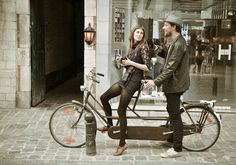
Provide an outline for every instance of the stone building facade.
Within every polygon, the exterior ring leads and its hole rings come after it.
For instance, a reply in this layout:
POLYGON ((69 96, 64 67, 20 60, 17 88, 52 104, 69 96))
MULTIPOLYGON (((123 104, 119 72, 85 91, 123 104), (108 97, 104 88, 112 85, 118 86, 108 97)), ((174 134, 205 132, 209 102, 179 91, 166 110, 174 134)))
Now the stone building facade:
POLYGON ((30 107, 30 93, 31 89, 30 82, 30 74, 31 70, 30 61, 30 15, 29 0, 0 0, 0 57, 0 108, 28 107, 30 107))
MULTIPOLYGON (((0 74, 0 108, 28 108, 32 106, 32 82, 32 51, 32 27, 34 22, 31 20, 32 0, 0 0, 0 74)), ((45 37, 45 54, 46 58, 45 63, 45 77, 51 73, 54 74, 54 71, 64 67, 64 68, 68 69, 64 66, 70 66, 73 61, 76 61, 68 54, 72 54, 76 51, 72 45, 76 43, 73 40, 75 33, 72 29, 73 29, 75 25, 70 23, 74 21, 73 13, 70 9, 75 7, 69 2, 58 1, 53 11, 58 10, 52 13, 53 1, 46 1, 43 6, 38 6, 44 9, 44 13, 46 16, 45 21, 50 20, 44 24, 46 28, 45 33, 48 38, 45 37), (62 4, 66 2, 66 5, 62 4)), ((62 75, 63 70, 57 75, 67 77, 62 75)))
MULTIPOLYGON (((31 39, 30 10, 31 0, 0 0, 0 77, 0 108, 30 108, 32 99, 31 92, 32 88, 31 83, 32 79, 31 70, 31 39)), ((104 31, 111 31, 110 23, 111 19, 110 11, 111 1, 109 0, 86 0, 84 3, 84 29, 91 22, 92 27, 96 29, 96 40, 93 46, 84 45, 84 73, 87 73, 96 66, 97 71, 99 71, 105 74, 105 78, 101 80, 102 85, 97 88, 98 93, 105 90, 110 84, 110 73, 108 61, 110 57, 109 53, 111 50, 111 43, 109 43, 110 37, 110 33, 104 33, 104 31), (97 27, 97 21, 102 22, 97 27)), ((54 68, 53 64, 47 64, 46 61, 47 68, 54 68)))
MULTIPOLYGON (((129 33, 133 26, 144 20, 152 20, 150 29, 148 21, 148 31, 153 30, 150 34, 155 38, 160 37, 160 24, 163 22, 164 16, 173 10, 173 4, 167 3, 163 0, 161 4, 154 1, 150 1, 153 5, 148 5, 144 1, 126 0, 128 1, 110 0, 84 0, 84 18, 83 22, 85 30, 89 22, 96 31, 96 39, 92 47, 85 44, 75 50, 83 55, 83 62, 79 65, 82 65, 84 74, 88 73, 92 69, 96 69, 97 72, 103 73, 106 77, 99 79, 100 83, 96 85, 96 92, 97 96, 104 92, 113 82, 120 78, 120 71, 114 67, 114 50, 121 49, 125 56, 129 43, 129 33), (124 9, 125 13, 124 28, 124 42, 114 42, 114 36, 115 32, 114 27, 116 23, 115 18, 115 12, 116 8, 124 9), (152 10, 143 10, 149 6, 152 10)), ((31 19, 31 4, 33 0, 0 0, 0 108, 28 108, 32 106, 32 80, 32 62, 31 19)), ((235 67, 235 41, 232 53, 232 61, 224 61, 216 60, 215 67, 219 67, 218 71, 213 74, 206 73, 204 76, 208 78, 210 83, 212 83, 211 76, 218 76, 218 93, 217 97, 212 96, 212 85, 207 86, 207 93, 206 99, 216 99, 225 104, 230 104, 224 100, 231 100, 230 105, 235 106, 235 67), (222 95, 219 93, 225 93, 222 95)), ((59 38, 53 38, 61 44, 68 43, 62 48, 58 46, 53 47, 58 49, 57 52, 69 52, 66 50, 71 50, 70 43, 71 39, 67 34, 74 35, 74 33, 68 33, 61 36, 54 35, 59 38), (64 39, 59 41, 60 37, 64 39)), ((232 36, 233 32, 235 38, 235 19, 231 19, 231 29, 223 29, 221 25, 223 21, 219 19, 213 21, 218 30, 218 35, 223 34, 232 36)), ((202 12, 195 16, 183 14, 185 16, 191 16, 192 20, 188 24, 193 28, 201 22, 203 22, 202 28, 207 25, 212 26, 212 21, 208 21, 200 20, 202 12), (190 24, 196 20, 195 24, 190 24)), ((70 10, 72 8, 70 3, 79 1, 51 0, 43 0, 52 5, 56 3, 71 14, 70 10), (59 1, 66 2, 68 6, 64 6, 59 1)), ((198 94, 195 92, 199 91, 199 82, 196 81, 193 89, 190 93, 189 97, 198 100, 199 98, 194 96, 202 96, 202 93, 198 94)), ((56 60, 52 59, 45 62, 47 71, 44 74, 50 74, 56 60)), ((235 9, 233 1, 227 0, 230 8, 235 9)), ((50 42, 54 41, 50 39, 45 44, 45 49, 50 48, 50 42)), ((53 16, 57 18, 63 16, 54 12, 53 16)), ((70 63, 73 59, 68 57, 64 62, 70 63)), ((192 77, 201 78, 202 75, 193 75, 192 77)), ((64 19, 64 23, 68 23, 71 19, 64 19)), ((62 24, 60 28, 63 29, 65 24, 62 24)), ((208 5, 210 9, 215 6, 208 5)), ((59 9, 58 12, 66 12, 59 9)), ((59 28, 56 25, 51 27, 59 28)), ((46 54, 50 51, 51 50, 46 50, 46 54)), ((78 21, 76 25, 82 23, 78 21)), ((55 31, 51 30, 52 34, 55 31)), ((76 60, 76 63, 81 62, 76 60)), ((177 1, 172 1, 176 3, 177 1)))

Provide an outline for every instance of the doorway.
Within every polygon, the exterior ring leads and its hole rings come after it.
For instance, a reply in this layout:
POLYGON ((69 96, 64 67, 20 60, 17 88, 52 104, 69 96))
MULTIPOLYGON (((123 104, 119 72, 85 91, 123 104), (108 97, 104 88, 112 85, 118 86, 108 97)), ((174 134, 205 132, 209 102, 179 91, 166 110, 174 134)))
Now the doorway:
MULTIPOLYGON (((32 67, 31 72, 31 86, 32 92, 31 105, 36 106, 42 102, 46 102, 49 104, 48 100, 58 100, 52 98, 60 95, 63 99, 63 95, 62 91, 57 89, 64 84, 69 85, 64 89, 73 92, 78 90, 70 90, 70 88, 75 88, 72 82, 81 83, 83 82, 83 76, 84 68, 84 44, 83 39, 84 17, 84 1, 61 0, 55 1, 51 0, 43 1, 31 0, 31 39, 32 43, 31 50, 31 63, 32 67)), ((67 91, 65 98, 68 98, 69 93, 67 91)), ((79 83, 77 88, 79 90, 79 83)))

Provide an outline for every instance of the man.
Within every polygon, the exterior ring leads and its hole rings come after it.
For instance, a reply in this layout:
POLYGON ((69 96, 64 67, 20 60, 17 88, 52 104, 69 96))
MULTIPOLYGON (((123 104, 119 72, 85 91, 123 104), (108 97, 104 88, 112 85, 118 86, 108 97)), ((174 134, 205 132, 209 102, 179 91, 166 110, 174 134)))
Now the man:
POLYGON ((182 22, 178 16, 171 15, 165 20, 163 28, 164 35, 168 41, 168 47, 163 70, 161 74, 153 80, 148 80, 144 87, 145 88, 152 88, 155 84, 158 88, 163 84, 163 91, 165 94, 167 101, 167 112, 168 112, 173 131, 173 133, 167 141, 173 143, 173 148, 168 149, 166 152, 161 154, 161 157, 165 158, 181 156, 180 152, 182 151, 183 127, 180 110, 180 98, 183 93, 188 89, 190 85, 189 68, 189 57, 186 51, 186 43, 185 39, 181 36, 181 28, 182 22))

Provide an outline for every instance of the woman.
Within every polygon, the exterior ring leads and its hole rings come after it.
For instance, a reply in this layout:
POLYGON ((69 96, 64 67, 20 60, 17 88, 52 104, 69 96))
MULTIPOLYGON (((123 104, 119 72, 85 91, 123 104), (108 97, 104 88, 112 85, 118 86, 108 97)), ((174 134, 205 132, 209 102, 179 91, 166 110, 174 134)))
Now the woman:
MULTIPOLYGON (((126 137, 127 124, 126 111, 128 105, 135 91, 139 90, 141 86, 141 81, 144 77, 144 72, 148 72, 150 67, 150 60, 148 52, 149 52, 147 43, 145 39, 145 34, 143 26, 137 26, 131 31, 130 40, 130 47, 128 53, 126 57, 121 59, 120 62, 124 67, 124 73, 122 79, 116 83, 111 86, 100 98, 105 111, 108 116, 112 116, 112 112, 111 107, 109 103, 109 100, 119 95, 120 95, 120 99, 118 108, 118 112, 120 124, 120 129, 121 137, 119 143, 119 145, 116 150, 114 154, 115 156, 122 155, 124 151, 128 148, 128 146, 125 141, 126 137)), ((107 131, 112 124, 113 126, 112 119, 108 118, 109 125, 98 129, 99 131, 103 132, 107 131)))

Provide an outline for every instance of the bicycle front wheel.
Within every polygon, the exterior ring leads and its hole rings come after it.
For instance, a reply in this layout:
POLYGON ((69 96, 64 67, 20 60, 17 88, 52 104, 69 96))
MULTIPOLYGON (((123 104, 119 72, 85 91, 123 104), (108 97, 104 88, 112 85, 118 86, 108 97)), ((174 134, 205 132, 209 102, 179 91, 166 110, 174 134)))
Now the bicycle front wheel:
POLYGON ((66 103, 58 107, 52 114, 50 118, 49 125, 50 132, 54 140, 58 143, 64 147, 75 148, 83 146, 85 143, 85 123, 83 105, 81 104, 70 103, 66 103))
POLYGON ((182 118, 184 130, 183 135, 184 133, 183 142, 183 148, 184 148, 190 151, 203 151, 208 149, 213 146, 216 142, 220 134, 221 127, 219 119, 217 117, 213 111, 208 109, 201 105, 190 105, 185 108, 187 112, 183 112, 181 116, 182 118))

